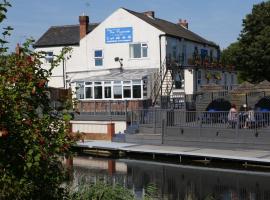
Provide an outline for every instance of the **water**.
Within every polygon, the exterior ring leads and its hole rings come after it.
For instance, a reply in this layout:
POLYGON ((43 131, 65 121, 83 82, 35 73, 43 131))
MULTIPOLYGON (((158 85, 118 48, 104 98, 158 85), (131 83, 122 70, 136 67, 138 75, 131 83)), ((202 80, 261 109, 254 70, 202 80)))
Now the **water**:
POLYGON ((149 184, 155 184, 158 191, 158 199, 171 200, 270 200, 270 173, 264 172, 255 172, 244 170, 232 170, 208 167, 188 166, 173 164, 168 164, 156 162, 122 159, 116 159, 116 160, 104 158, 80 157, 76 157, 74 160, 74 184, 79 184, 87 182, 91 182, 102 181, 113 185, 115 184, 119 184, 132 190, 137 198, 137 199, 141 199, 145 192, 145 190, 149 184))

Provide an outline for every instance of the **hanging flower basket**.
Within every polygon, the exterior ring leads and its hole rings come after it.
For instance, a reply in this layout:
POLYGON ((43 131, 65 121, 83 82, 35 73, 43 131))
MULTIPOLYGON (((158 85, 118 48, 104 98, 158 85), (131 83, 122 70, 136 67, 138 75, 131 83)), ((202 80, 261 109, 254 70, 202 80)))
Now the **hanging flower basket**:
POLYGON ((209 80, 212 78, 212 74, 210 72, 206 72, 205 77, 208 81, 209 80))
POLYGON ((221 80, 221 74, 219 73, 215 73, 214 76, 215 79, 217 80, 221 80))

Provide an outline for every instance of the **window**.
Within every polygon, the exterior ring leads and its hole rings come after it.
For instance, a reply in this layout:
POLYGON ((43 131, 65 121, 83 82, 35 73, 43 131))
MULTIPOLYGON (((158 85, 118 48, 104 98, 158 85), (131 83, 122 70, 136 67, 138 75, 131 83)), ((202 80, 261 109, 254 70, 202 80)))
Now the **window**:
POLYGON ((103 66, 103 51, 101 50, 95 50, 94 52, 95 66, 103 66))
POLYGON ((141 85, 133 85, 133 98, 141 98, 141 85))
POLYGON ((131 98, 131 81, 123 81, 123 92, 124 98, 131 98))
POLYGON ((198 70, 197 75, 197 84, 200 85, 201 85, 201 78, 202 80, 201 72, 202 71, 198 70))
POLYGON ((177 47, 175 44, 172 48, 172 54, 173 60, 176 60, 177 58, 177 47))
POLYGON ((85 98, 88 99, 92 99, 93 97, 93 91, 92 82, 85 82, 85 98))
POLYGON ((101 82, 95 82, 94 89, 94 95, 95 99, 102 99, 103 98, 102 91, 102 87, 101 82))
POLYGON ((227 86, 227 74, 225 72, 224 77, 224 85, 227 86))
POLYGON ((77 82, 76 85, 76 98, 79 99, 84 99, 84 83, 82 82, 77 82))
POLYGON ((123 86, 123 90, 124 98, 131 98, 131 86, 123 86))
POLYGON ((175 74, 175 80, 174 78, 175 84, 175 89, 182 89, 183 87, 183 77, 181 73, 179 72, 175 74))
POLYGON ((210 53, 210 61, 212 64, 213 60, 213 50, 211 48, 210 53))
POLYGON ((130 47, 130 58, 144 58, 148 57, 148 45, 145 43, 137 43, 135 44, 130 44, 129 49, 130 47))
POLYGON ((53 52, 46 52, 45 59, 47 63, 51 63, 53 60, 53 52))
POLYGON ((122 99, 122 86, 121 81, 114 81, 113 91, 114 95, 114 99, 122 99))
POLYGON ((231 74, 231 85, 235 84, 234 83, 234 76, 235 75, 231 74))
POLYGON ((148 45, 146 44, 142 44, 142 57, 148 57, 148 45))
POLYGON ((141 80, 133 80, 132 83, 132 88, 133 98, 141 98, 141 93, 142 89, 141 84, 141 80))
POLYGON ((143 80, 143 97, 147 97, 147 91, 148 87, 147 89, 148 82, 146 76, 143 80))
POLYGON ((182 63, 181 63, 183 66, 186 62, 186 54, 187 54, 186 50, 187 52, 186 45, 183 45, 183 48, 182 51, 183 49, 182 54, 182 63))
POLYGON ((119 86, 115 85, 114 88, 114 99, 122 99, 122 86, 119 86))
POLYGON ((103 84, 105 85, 104 88, 104 97, 107 98, 112 98, 112 91, 111 82, 109 81, 107 81, 103 84))

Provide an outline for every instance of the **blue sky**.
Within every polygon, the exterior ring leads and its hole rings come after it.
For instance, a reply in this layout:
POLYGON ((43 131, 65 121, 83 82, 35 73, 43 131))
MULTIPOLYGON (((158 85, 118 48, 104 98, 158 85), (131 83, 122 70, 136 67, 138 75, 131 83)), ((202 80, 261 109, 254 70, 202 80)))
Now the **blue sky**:
POLYGON ((32 37, 37 40, 50 26, 57 25, 61 25, 78 24, 78 16, 84 13, 90 17, 90 22, 101 22, 115 10, 120 7, 124 7, 136 11, 141 11, 154 10, 156 13, 156 17, 168 20, 176 23, 180 18, 189 20, 189 29, 202 36, 219 44, 221 48, 225 48, 231 43, 237 40, 237 38, 242 28, 242 20, 251 10, 253 5, 262 2, 262 0, 45 0, 9 0, 13 6, 9 9, 6 21, 4 25, 8 24, 14 28, 13 34, 10 39, 10 48, 14 49, 16 43, 23 43, 26 38, 32 37))

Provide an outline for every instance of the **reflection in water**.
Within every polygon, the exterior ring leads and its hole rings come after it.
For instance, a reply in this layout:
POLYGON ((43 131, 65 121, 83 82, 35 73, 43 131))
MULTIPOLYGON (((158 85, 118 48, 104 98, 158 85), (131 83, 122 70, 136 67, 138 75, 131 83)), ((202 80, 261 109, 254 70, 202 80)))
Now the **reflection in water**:
POLYGON ((266 200, 270 200, 270 173, 255 172, 227 170, 176 165, 153 162, 129 160, 118 160, 102 159, 83 157, 78 157, 74 159, 74 184, 78 185, 87 182, 95 183, 97 181, 102 181, 112 185, 119 184, 134 191, 135 196, 140 200, 145 192, 145 188, 150 184, 155 184, 158 190, 159 199, 182 200, 266 200))

